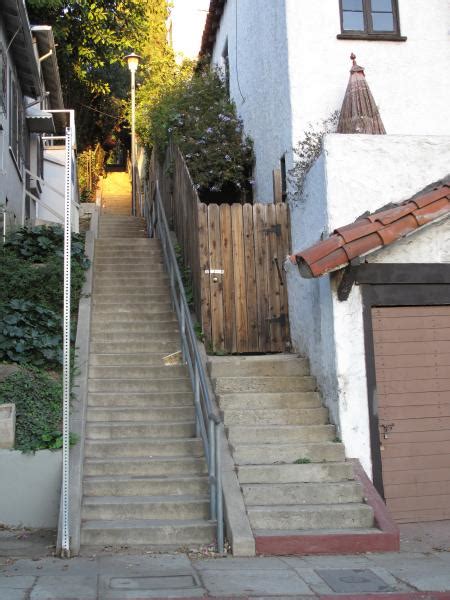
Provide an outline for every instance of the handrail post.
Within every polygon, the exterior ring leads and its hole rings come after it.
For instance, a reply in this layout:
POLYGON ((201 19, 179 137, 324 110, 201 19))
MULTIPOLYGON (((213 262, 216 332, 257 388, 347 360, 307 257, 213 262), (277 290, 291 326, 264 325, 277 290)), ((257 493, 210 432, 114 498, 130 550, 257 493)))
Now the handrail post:
POLYGON ((200 395, 200 384, 199 377, 198 366, 199 365, 195 364, 195 368, 194 395, 194 400, 196 411, 195 409, 196 417, 195 421, 196 423, 196 437, 200 437, 200 419, 199 415, 201 414, 200 395))
POLYGON ((223 499, 221 475, 221 454, 220 447, 221 441, 222 423, 215 423, 215 436, 216 450, 215 454, 216 466, 216 486, 217 504, 216 508, 217 528, 217 550, 220 554, 224 552, 224 548, 223 505, 223 499))
POLYGON ((210 490, 210 503, 211 519, 215 520, 217 516, 216 505, 216 488, 217 484, 216 477, 216 454, 215 431, 215 424, 212 418, 210 416, 209 421, 209 434, 208 436, 210 452, 209 470, 210 490))

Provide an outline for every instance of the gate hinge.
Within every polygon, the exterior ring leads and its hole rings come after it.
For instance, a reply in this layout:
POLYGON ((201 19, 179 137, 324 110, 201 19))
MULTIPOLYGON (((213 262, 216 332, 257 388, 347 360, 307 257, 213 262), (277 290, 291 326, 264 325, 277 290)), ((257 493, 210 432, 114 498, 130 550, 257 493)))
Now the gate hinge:
POLYGON ((282 326, 285 326, 287 321, 287 318, 285 313, 281 313, 279 316, 275 316, 267 318, 266 320, 272 323, 278 323, 282 326))
POLYGON ((274 225, 263 229, 263 232, 266 233, 275 233, 277 237, 280 237, 281 235, 281 224, 276 224, 274 225))

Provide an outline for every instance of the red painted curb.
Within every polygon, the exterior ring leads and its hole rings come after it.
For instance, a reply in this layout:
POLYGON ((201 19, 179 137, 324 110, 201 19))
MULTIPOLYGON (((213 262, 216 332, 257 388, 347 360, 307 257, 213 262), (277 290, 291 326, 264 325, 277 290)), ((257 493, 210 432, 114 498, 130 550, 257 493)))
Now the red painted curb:
POLYGON ((399 530, 389 513, 384 502, 363 469, 358 460, 352 459, 355 477, 362 485, 364 497, 373 510, 376 526, 380 529, 379 533, 362 534, 354 533, 343 533, 316 535, 291 535, 255 536, 256 553, 267 555, 298 555, 321 554, 325 555, 344 554, 355 554, 369 552, 391 552, 400 550, 400 537, 399 530))
POLYGON ((335 599, 344 600, 450 600, 450 592, 404 592, 402 593, 384 593, 378 594, 374 593, 366 594, 340 594, 321 596, 320 595, 319 600, 337 600, 335 599))

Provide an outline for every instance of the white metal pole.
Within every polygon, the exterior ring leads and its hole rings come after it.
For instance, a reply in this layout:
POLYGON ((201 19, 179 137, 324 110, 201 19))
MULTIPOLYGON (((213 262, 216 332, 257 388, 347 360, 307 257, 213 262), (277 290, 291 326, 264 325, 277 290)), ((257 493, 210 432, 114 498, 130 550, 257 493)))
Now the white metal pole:
POLYGON ((69 422, 70 400, 70 331, 71 277, 71 217, 72 173, 72 132, 70 126, 66 131, 65 164, 65 198, 64 233, 64 303, 63 326, 63 456, 62 489, 62 535, 61 554, 65 557, 70 557, 69 505, 69 437, 70 433, 69 422))
POLYGON ((132 166, 132 215, 136 217, 136 177, 135 173, 136 163, 136 155, 135 132, 135 71, 133 68, 131 71, 131 102, 132 116, 131 114, 132 122, 132 137, 131 142, 132 158, 131 162, 132 166))

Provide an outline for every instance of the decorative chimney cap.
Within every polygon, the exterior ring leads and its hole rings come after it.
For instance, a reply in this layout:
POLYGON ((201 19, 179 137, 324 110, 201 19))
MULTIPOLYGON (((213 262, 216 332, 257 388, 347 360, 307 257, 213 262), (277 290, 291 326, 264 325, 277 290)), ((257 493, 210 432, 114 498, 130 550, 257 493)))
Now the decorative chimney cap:
POLYGON ((364 71, 364 67, 361 66, 356 63, 356 56, 353 52, 350 56, 350 58, 352 61, 353 65, 350 71, 351 74, 358 72, 363 73, 361 74, 365 75, 364 71))

